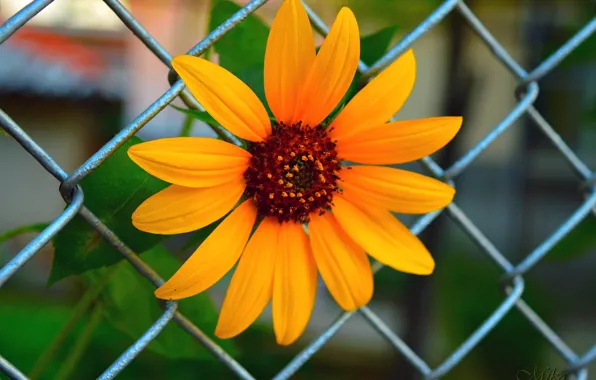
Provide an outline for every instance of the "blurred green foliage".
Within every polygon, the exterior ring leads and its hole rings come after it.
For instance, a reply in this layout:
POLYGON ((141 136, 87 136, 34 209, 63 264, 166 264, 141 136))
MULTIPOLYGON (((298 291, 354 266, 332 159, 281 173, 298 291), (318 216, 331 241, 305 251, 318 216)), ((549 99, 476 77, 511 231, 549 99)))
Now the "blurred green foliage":
MULTIPOLYGON (((498 306, 504 301, 505 297, 500 290, 499 284, 503 271, 486 258, 459 251, 447 249, 448 260, 441 260, 441 269, 437 273, 436 282, 435 307, 438 313, 436 319, 440 329, 445 337, 445 355, 452 352, 458 347, 495 312, 498 306)), ((479 379, 490 380, 513 379, 518 370, 543 364, 546 346, 543 338, 514 307, 507 315, 455 369, 446 376, 445 380, 479 379)), ((541 291, 541 287, 527 278, 523 298, 537 312, 549 321, 553 310, 549 309, 548 296, 541 291)))
MULTIPOLYGON (((155 287, 127 262, 121 262, 114 268, 103 268, 86 273, 84 278, 90 287, 102 282, 105 276, 109 276, 109 280, 98 298, 103 302, 104 315, 108 323, 131 338, 131 344, 147 330, 164 312, 154 294, 155 287)), ((191 336, 175 323, 170 323, 147 348, 172 359, 191 358, 211 358, 210 354, 202 347, 191 336)), ((217 321, 217 312, 211 300, 205 292, 193 297, 179 301, 179 311, 202 330, 231 356, 238 355, 232 341, 218 339, 213 334, 217 321)), ((157 245, 142 255, 144 261, 158 272, 161 277, 166 279, 171 277, 182 264, 181 260, 175 257, 163 246, 157 245)))
POLYGON ((593 252, 596 248, 596 218, 590 215, 581 222, 567 235, 558 243, 557 243, 545 257, 546 260, 559 261, 574 260, 572 259, 580 258, 589 253, 593 252))
MULTIPOLYGON (((0 348, 2 355, 26 374, 30 372, 38 357, 51 343, 64 323, 69 317, 72 309, 70 305, 62 303, 55 299, 50 300, 12 293, 2 292, 0 297, 3 301, 0 305, 0 348)), ((201 378, 226 378, 230 373, 220 363, 209 357, 200 355, 191 360, 173 359, 157 354, 150 350, 144 350, 118 377, 118 379, 171 379, 188 378, 190 373, 201 378)), ((70 379, 88 379, 97 378, 122 353, 129 347, 133 340, 114 328, 106 322, 102 322, 93 332, 89 345, 83 353, 80 361, 70 379)), ((44 370, 39 379, 57 380, 56 374, 61 371, 63 364, 71 353, 71 349, 76 343, 89 321, 89 316, 84 316, 75 327, 72 333, 60 348, 55 357, 44 370)))

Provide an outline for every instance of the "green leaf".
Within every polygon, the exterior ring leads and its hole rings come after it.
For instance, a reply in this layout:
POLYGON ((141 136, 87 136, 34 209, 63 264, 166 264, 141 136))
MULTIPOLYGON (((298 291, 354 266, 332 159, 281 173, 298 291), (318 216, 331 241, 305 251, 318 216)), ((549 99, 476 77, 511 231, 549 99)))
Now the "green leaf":
MULTIPOLYGON (((234 74, 251 88, 261 100, 271 115, 265 98, 263 77, 265 49, 269 32, 269 27, 252 13, 244 20, 214 44, 214 48, 219 56, 219 64, 234 74)), ((236 4, 227 0, 214 0, 209 27, 211 31, 224 22, 241 8, 236 4)))
POLYGON ((394 25, 382 29, 374 33, 365 36, 361 38, 361 60, 368 65, 372 65, 384 55, 388 49, 398 29, 398 25, 394 25))
MULTIPOLYGON (((138 230, 131 224, 131 215, 141 203, 152 195, 165 188, 168 184, 147 173, 130 160, 126 153, 129 147, 143 141, 134 136, 124 144, 92 173, 80 181, 85 195, 85 206, 91 211, 131 248, 136 252, 143 252, 161 242, 165 236, 149 234, 138 230)), ((124 257, 95 231, 82 217, 76 216, 54 239, 55 254, 48 285, 69 276, 82 273, 88 270, 113 265, 124 257)))
POLYGON ((212 125, 219 125, 219 124, 208 112, 204 111, 195 110, 191 109, 187 109, 171 105, 171 107, 181 112, 198 120, 206 123, 212 125))
MULTIPOLYGON (((127 262, 120 262, 116 268, 100 297, 105 307, 104 315, 107 322, 120 331, 136 340, 164 313, 159 304, 158 300, 154 295, 155 288, 146 278, 141 275, 127 262)), ((192 358, 215 359, 204 347, 174 322, 170 322, 166 327, 148 347, 151 351, 172 359, 192 358)), ((236 355, 237 351, 231 340, 222 340, 215 338, 213 334, 217 321, 217 311, 206 293, 201 293, 195 296, 179 301, 179 311, 211 338, 230 355, 236 355)), ((164 246, 158 245, 142 254, 143 260, 160 274, 165 279, 171 277, 182 264, 181 260, 177 259, 164 246)), ((84 277, 91 286, 94 281, 100 281, 108 269, 104 268, 87 273, 84 277)))
MULTIPOLYGON (((361 55, 360 59, 367 65, 372 65, 385 54, 388 49, 393 38, 398 28, 396 25, 384 28, 376 32, 363 37, 362 36, 360 41, 361 51, 361 55)), ((330 123, 341 110, 356 94, 361 88, 360 80, 361 74, 357 71, 353 80, 348 90, 338 105, 325 121, 324 124, 330 123)))
POLYGON ((545 257, 546 260, 561 261, 576 259, 596 250, 596 218, 592 217, 588 217, 581 222, 565 237, 555 245, 545 257))

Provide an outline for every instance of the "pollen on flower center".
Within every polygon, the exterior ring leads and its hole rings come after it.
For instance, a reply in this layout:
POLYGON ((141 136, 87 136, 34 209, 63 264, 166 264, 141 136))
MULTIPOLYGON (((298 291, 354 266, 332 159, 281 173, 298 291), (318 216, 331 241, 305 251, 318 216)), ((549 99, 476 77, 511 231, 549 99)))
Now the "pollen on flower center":
POLYGON ((275 123, 272 133, 266 141, 254 144, 251 150, 253 156, 244 176, 247 185, 246 192, 255 202, 260 216, 276 217, 280 222, 291 221, 303 223, 309 222, 310 213, 321 213, 330 208, 334 193, 338 191, 337 184, 342 161, 337 157, 336 143, 331 140, 323 126, 310 127, 300 124, 286 125, 282 123, 275 123))

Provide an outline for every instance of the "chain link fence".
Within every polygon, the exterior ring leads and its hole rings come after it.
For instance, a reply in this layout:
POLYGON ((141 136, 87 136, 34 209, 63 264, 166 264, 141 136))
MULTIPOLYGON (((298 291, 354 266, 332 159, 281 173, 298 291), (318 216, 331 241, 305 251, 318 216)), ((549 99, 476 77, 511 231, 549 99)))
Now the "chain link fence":
MULTIPOLYGON (((421 232, 444 210, 503 271, 504 300, 474 333, 444 360, 439 366, 432 368, 398 336, 372 311, 367 307, 340 315, 325 331, 298 354, 275 376, 274 380, 289 379, 357 312, 427 379, 436 379, 445 375, 474 349, 480 342, 512 309, 517 308, 567 363, 566 372, 578 379, 588 379, 587 365, 596 359, 596 345, 584 353, 575 353, 557 334, 524 300, 524 274, 533 267, 564 237, 587 216, 596 210, 596 175, 575 154, 533 106, 539 91, 538 81, 550 72, 587 38, 596 33, 596 18, 593 19, 549 57, 531 71, 524 70, 499 43, 463 1, 449 0, 444 2, 370 68, 360 61, 359 69, 365 78, 374 76, 398 57, 417 40, 453 12, 459 12, 477 35, 491 50, 495 58, 509 70, 519 83, 516 89, 517 105, 484 138, 448 168, 443 169, 427 156, 421 163, 436 177, 449 182, 469 167, 481 153, 522 116, 529 117, 565 158, 586 186, 585 201, 564 223, 517 265, 511 264, 455 203, 450 204, 447 209, 421 216, 411 229, 416 235, 421 232)), ((59 232, 78 213, 108 241, 149 281, 157 287, 163 284, 163 279, 91 212, 84 205, 84 194, 77 184, 179 95, 190 101, 183 91, 186 86, 170 71, 171 87, 129 125, 121 131, 82 165, 71 173, 66 172, 4 112, 0 109, 0 126, 20 144, 50 173, 59 181, 61 194, 67 204, 65 210, 42 232, 31 241, 8 263, 0 269, 0 287, 59 232)), ((111 380, 130 363, 162 330, 168 323, 175 322, 191 335, 236 376, 243 379, 253 379, 252 375, 177 310, 177 302, 166 302, 162 316, 98 378, 111 380)), ((124 6, 116 0, 104 1, 130 30, 169 68, 172 57, 135 19, 124 6)), ((187 54, 199 56, 220 38, 264 4, 268 0, 252 0, 195 46, 187 54)), ((38 0, 32 2, 9 19, 0 28, 0 43, 4 42, 53 0, 38 0)), ((0 355, 0 371, 14 379, 28 379, 25 375, 0 355)), ((312 10, 307 8, 313 27, 324 36, 329 29, 312 10)), ((377 262, 374 267, 375 273, 382 268, 377 262)))

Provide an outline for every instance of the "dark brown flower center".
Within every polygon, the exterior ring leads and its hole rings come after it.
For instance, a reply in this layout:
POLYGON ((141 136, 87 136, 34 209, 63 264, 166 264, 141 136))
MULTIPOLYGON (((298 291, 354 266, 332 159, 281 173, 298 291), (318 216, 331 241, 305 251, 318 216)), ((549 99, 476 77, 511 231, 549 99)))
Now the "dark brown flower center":
POLYGON ((250 165, 244 174, 247 187, 246 192, 255 202, 260 216, 276 217, 281 222, 290 221, 307 223, 311 213, 321 213, 330 209, 333 195, 337 190, 338 173, 341 168, 341 160, 337 157, 336 143, 331 140, 323 126, 312 127, 299 124, 289 125, 275 122, 272 134, 266 141, 253 144, 251 151, 253 155, 250 165))

